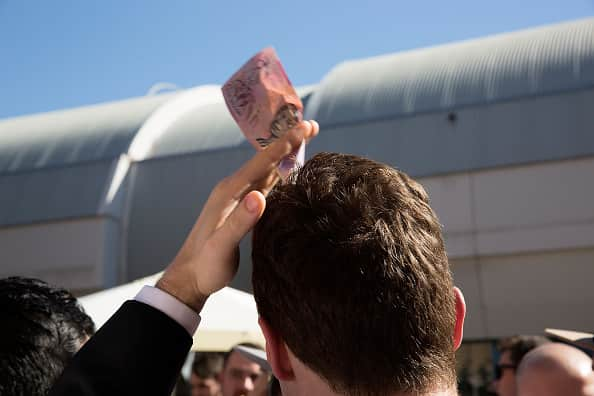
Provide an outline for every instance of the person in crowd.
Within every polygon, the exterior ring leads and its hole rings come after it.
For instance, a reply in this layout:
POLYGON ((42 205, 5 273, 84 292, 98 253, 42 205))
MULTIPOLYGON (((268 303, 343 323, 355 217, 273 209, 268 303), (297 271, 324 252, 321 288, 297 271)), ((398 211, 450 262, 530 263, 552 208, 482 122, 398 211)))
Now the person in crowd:
MULTIPOLYGON (((588 354, 592 359, 594 356, 594 334, 582 331, 563 329, 545 328, 545 334, 555 340, 572 345, 588 354)), ((593 371, 594 369, 594 359, 593 360, 593 371)))
POLYGON ((198 325, 200 312, 208 296, 227 285, 237 271, 239 241, 256 225, 253 236, 253 286, 270 365, 285 396, 302 395, 456 395, 455 352, 462 340, 465 305, 461 291, 454 287, 439 223, 424 189, 407 175, 384 164, 356 156, 339 154, 318 154, 306 163, 290 181, 281 184, 270 194, 279 177, 276 170, 280 160, 318 132, 317 123, 305 121, 256 155, 234 174, 220 182, 213 190, 189 236, 154 288, 144 287, 133 301, 127 301, 73 359, 52 391, 54 395, 79 394, 112 394, 149 389, 154 396, 170 391, 192 341, 191 336, 198 325), (155 357, 149 365, 142 362, 149 348, 155 357))
POLYGON ((495 367, 495 373, 492 387, 495 393, 499 396, 516 396, 516 370, 523 357, 531 350, 539 346, 550 342, 546 337, 534 335, 518 335, 502 339, 499 345, 499 359, 495 367))
MULTIPOLYGON (((256 382, 260 376, 264 374, 261 366, 238 351, 234 347, 226 354, 222 370, 219 377, 221 385, 222 396, 235 396, 246 395, 254 390, 256 382)), ((238 345, 262 350, 262 347, 252 343, 242 343, 238 345)))
POLYGON ((583 352, 571 346, 559 343, 552 343, 540 346, 527 353, 518 366, 517 375, 517 388, 519 396, 594 396, 594 373, 592 369, 592 359, 583 352))
POLYGON ((283 395, 452 395, 456 394, 455 351, 461 343, 465 306, 461 291, 454 287, 438 219, 429 204, 429 198, 422 186, 404 173, 384 164, 357 156, 333 153, 321 153, 309 160, 289 182, 278 186, 266 199, 267 209, 254 229, 252 252, 254 294, 267 347, 268 360, 281 386, 283 395))
POLYGON ((0 325, 0 395, 23 396, 39 396, 46 395, 71 358, 94 332, 94 323, 77 302, 76 298, 66 290, 52 286, 40 280, 20 277, 0 278, 0 311, 2 318, 0 325))
POLYGON ((219 376, 223 367, 223 355, 216 352, 198 352, 195 356, 192 366, 192 370, 190 379, 191 391, 192 396, 221 396, 221 386, 219 380, 219 376))
POLYGON ((126 302, 116 312, 74 357, 52 389, 49 395, 100 395, 133 394, 170 395, 192 344, 192 337, 200 321, 199 314, 210 295, 228 285, 237 271, 239 243, 261 217, 266 205, 265 197, 279 180, 278 166, 281 160, 292 153, 318 133, 319 127, 315 121, 302 121, 290 131, 257 153, 232 175, 219 182, 212 191, 187 239, 154 287, 145 286, 134 299, 126 302))

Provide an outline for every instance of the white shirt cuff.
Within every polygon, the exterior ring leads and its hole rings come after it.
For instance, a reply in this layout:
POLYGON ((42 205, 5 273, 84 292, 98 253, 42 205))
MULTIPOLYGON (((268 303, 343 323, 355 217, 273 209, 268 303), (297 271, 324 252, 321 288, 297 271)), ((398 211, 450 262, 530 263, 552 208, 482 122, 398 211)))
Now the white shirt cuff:
POLYGON ((199 315, 193 310, 177 299, 163 290, 149 286, 144 286, 134 299, 135 300, 146 304, 164 313, 174 320, 187 330, 191 337, 196 331, 201 319, 199 315))

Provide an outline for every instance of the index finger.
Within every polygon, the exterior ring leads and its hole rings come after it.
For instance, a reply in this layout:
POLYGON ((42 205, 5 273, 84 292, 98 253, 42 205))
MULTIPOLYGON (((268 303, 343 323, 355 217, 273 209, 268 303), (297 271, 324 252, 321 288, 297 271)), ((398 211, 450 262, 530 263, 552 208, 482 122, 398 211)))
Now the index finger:
POLYGON ((233 195, 233 198, 239 200, 250 191, 257 189, 265 195, 269 192, 279 179, 277 168, 281 160, 299 147, 302 142, 309 140, 317 134, 319 130, 318 124, 314 121, 302 121, 294 128, 289 131, 280 139, 271 144, 264 150, 260 151, 255 155, 234 174, 228 179, 228 186, 233 195))

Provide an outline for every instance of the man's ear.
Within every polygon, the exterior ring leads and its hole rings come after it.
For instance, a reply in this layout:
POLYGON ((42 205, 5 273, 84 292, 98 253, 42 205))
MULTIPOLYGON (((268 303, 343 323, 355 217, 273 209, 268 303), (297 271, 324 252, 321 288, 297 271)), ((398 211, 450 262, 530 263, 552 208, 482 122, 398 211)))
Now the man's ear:
POLYGON ((286 381, 294 379, 295 377, 288 353, 286 344, 274 329, 273 330, 263 318, 259 317, 258 322, 265 338, 266 342, 266 347, 267 359, 276 378, 280 380, 286 381))
POLYGON ((453 338, 454 342, 454 349, 457 350, 460 346, 462 342, 463 336, 463 329, 466 311, 466 306, 464 298, 462 291, 458 287, 454 287, 455 302, 456 312, 456 321, 455 325, 453 338))

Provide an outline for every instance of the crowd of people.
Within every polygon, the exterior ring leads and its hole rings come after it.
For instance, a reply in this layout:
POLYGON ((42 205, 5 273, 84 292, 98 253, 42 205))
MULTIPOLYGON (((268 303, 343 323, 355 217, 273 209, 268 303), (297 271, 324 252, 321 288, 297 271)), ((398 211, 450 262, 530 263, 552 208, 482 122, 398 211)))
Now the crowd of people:
MULTIPOLYGON (((90 320, 67 291, 49 287, 41 282, 9 277, 0 288, 0 308, 3 314, 0 342, 0 395, 168 395, 184 391, 178 379, 207 297, 228 284, 237 270, 239 241, 252 230, 253 289, 266 346, 266 365, 235 347, 224 355, 196 355, 189 388, 192 395, 348 395, 352 396, 457 395, 456 352, 462 341, 466 305, 461 291, 454 286, 439 222, 421 185, 406 174, 387 165, 358 156, 325 152, 312 157, 285 182, 280 183, 276 168, 281 159, 318 133, 317 122, 304 121, 215 187, 181 249, 154 287, 144 287, 134 300, 127 301, 96 334, 90 320)), ((500 395, 594 395, 592 359, 579 349, 537 337, 520 337, 502 342, 493 390, 500 395)))
MULTIPOLYGON (((499 348, 500 357, 495 367, 493 387, 495 392, 498 396, 513 396, 517 395, 528 396, 578 395, 594 395, 594 379, 592 358, 586 351, 582 351, 578 347, 558 342, 554 342, 543 336, 514 336, 501 341, 499 348)), ((594 351, 594 339, 592 339, 592 346, 594 351)))
POLYGON ((269 365, 260 363, 261 360, 265 360, 264 348, 260 345, 249 343, 240 343, 226 353, 210 352, 196 352, 192 366, 188 396, 236 396, 240 395, 265 396, 276 393, 271 393, 274 382, 271 375, 269 365), (263 354, 258 358, 245 350, 263 354))

